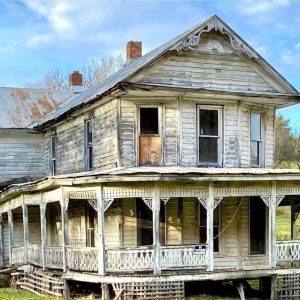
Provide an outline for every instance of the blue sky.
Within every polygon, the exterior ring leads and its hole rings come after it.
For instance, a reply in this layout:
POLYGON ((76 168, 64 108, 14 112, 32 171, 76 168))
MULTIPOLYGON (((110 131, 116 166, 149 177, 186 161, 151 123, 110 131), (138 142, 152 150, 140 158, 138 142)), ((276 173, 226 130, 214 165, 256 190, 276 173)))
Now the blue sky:
MULTIPOLYGON (((47 71, 59 69, 66 74, 81 67, 95 58, 100 58, 124 53, 125 44, 129 40, 143 40, 144 53, 179 34, 198 23, 215 14, 219 16, 253 47, 290 82, 300 91, 300 0, 266 0, 213 1, 174 1, 134 0, 130 1, 118 0, 0 0, 0 34, 1 38, 0 49, 0 86, 23 86, 43 76, 47 71)), ((291 120, 292 127, 300 131, 300 105, 282 110, 282 114, 291 120)))

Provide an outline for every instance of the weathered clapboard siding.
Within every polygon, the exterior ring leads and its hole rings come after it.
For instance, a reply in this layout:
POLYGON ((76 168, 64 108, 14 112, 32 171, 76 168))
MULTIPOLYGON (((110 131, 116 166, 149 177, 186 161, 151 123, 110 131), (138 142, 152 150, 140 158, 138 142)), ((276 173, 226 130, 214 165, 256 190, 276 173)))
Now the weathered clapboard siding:
POLYGON ((23 246, 24 242, 24 237, 23 222, 23 218, 22 209, 20 208, 13 210, 12 214, 13 220, 13 247, 16 247, 23 246))
POLYGON ((248 58, 237 55, 233 50, 225 38, 216 33, 211 34, 202 35, 198 48, 192 50, 188 49, 178 53, 174 51, 174 54, 162 59, 156 64, 135 77, 131 80, 141 83, 159 84, 172 86, 209 88, 227 90, 273 92, 277 91, 263 77, 254 70, 251 63, 247 63, 248 58), (205 47, 210 41, 219 45, 213 49, 205 47))
POLYGON ((121 246, 121 238, 120 234, 122 233, 121 230, 121 221, 122 223, 119 201, 115 200, 107 210, 105 213, 105 246, 110 247, 117 247, 121 246))
POLYGON ((9 134, 5 133, 0 133, 0 182, 20 177, 29 176, 33 179, 37 179, 44 176, 43 138, 42 134, 32 133, 25 133, 13 133, 9 134))
POLYGON ((250 113, 250 108, 249 106, 245 104, 241 104, 240 109, 240 124, 241 124, 239 129, 240 139, 240 153, 241 167, 249 167, 250 165, 250 113))
POLYGON ((67 173, 80 172, 84 171, 85 152, 84 147, 85 143, 84 136, 84 123, 86 119, 92 118, 93 126, 93 149, 94 169, 114 168, 117 164, 117 110, 116 105, 117 101, 114 100, 100 106, 93 111, 77 117, 75 118, 69 119, 57 126, 57 127, 46 132, 44 140, 46 174, 50 174, 50 138, 53 133, 56 132, 57 142, 57 158, 56 162, 57 170, 57 174, 63 174, 67 173))
POLYGON ((131 166, 135 165, 136 159, 135 155, 136 151, 136 128, 137 124, 136 123, 137 115, 134 103, 131 101, 121 99, 121 109, 119 129, 120 141, 120 148, 122 163, 123 166, 131 166))
POLYGON ((272 168, 276 165, 274 164, 275 158, 275 134, 274 125, 275 113, 274 109, 270 108, 266 110, 265 117, 265 167, 268 168, 272 168))
POLYGON ((40 215, 40 211, 39 206, 28 206, 28 215, 29 223, 28 221, 29 238, 29 242, 32 244, 40 244, 41 242, 41 234, 40 215))
POLYGON ((136 201, 143 201, 140 199, 121 199, 122 211, 122 245, 130 247, 131 246, 137 246, 137 230, 136 201))

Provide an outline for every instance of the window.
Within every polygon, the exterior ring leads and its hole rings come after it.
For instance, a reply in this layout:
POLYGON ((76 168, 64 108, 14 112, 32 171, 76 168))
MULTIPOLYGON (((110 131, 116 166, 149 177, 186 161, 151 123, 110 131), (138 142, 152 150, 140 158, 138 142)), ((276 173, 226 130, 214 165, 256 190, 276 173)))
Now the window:
POLYGON ((92 124, 92 120, 87 120, 85 123, 85 170, 92 170, 93 168, 93 135, 92 124))
POLYGON ((50 153, 51 157, 50 162, 50 168, 52 176, 56 175, 56 138, 57 140, 56 135, 52 135, 50 139, 50 153))
POLYGON ((199 164, 204 165, 221 165, 222 141, 222 132, 221 111, 221 107, 208 107, 200 106, 198 111, 199 127, 198 131, 199 133, 199 164))
POLYGON ((256 112, 251 112, 250 127, 250 160, 251 166, 256 167, 262 166, 263 162, 263 143, 262 120, 262 116, 260 113, 256 112))
MULTIPOLYGON (((220 231, 220 206, 219 206, 214 210, 213 223, 214 221, 213 230, 213 234, 214 238, 213 242, 214 248, 214 252, 219 252, 219 239, 218 235, 220 231)), ((207 212, 205 208, 201 205, 200 206, 200 228, 199 232, 200 236, 199 238, 199 242, 205 244, 207 241, 207 212)))
POLYGON ((160 124, 160 107, 140 107, 139 112, 139 139, 138 143, 139 151, 139 165, 161 165, 161 147, 160 124))
POLYGON ((250 201, 249 208, 249 227, 250 249, 250 255, 261 254, 265 254, 266 246, 266 209, 265 205, 262 200, 258 197, 251 197, 249 201, 250 201))

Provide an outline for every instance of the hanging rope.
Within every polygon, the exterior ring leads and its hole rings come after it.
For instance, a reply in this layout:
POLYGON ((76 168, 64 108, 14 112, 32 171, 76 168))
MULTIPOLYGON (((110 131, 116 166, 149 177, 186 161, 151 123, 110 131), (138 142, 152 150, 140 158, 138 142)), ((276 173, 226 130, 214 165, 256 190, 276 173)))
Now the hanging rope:
POLYGON ((219 234, 215 236, 211 239, 213 240, 221 236, 226 230, 230 224, 231 224, 239 210, 243 201, 243 198, 241 198, 240 202, 235 212, 230 220, 222 230, 222 231, 218 233, 219 234))

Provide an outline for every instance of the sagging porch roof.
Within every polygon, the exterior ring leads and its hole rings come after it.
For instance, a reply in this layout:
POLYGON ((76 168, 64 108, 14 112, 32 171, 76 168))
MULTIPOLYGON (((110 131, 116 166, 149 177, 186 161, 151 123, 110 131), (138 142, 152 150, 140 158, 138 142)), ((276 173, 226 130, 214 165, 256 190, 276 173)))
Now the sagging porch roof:
POLYGON ((294 169, 267 169, 259 168, 253 169, 247 168, 207 168, 185 167, 132 167, 128 168, 123 167, 100 171, 94 171, 77 173, 53 176, 36 181, 10 185, 0 193, 0 202, 3 202, 22 193, 27 193, 53 189, 62 186, 86 186, 103 183, 111 183, 122 182, 124 183, 143 182, 147 183, 152 182, 194 183, 209 182, 242 182, 277 181, 300 181, 300 170, 294 169))

